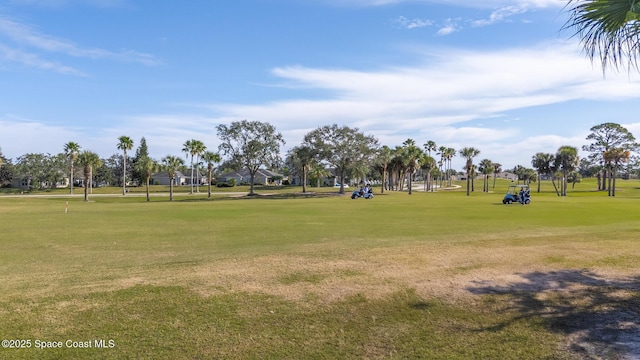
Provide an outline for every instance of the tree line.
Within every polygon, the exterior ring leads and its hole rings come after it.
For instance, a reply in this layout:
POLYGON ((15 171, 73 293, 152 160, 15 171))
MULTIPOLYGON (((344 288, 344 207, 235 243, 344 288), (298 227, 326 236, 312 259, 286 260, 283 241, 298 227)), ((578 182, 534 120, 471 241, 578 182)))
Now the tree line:
MULTIPOLYGON (((24 179, 28 188, 56 187, 69 179, 69 192, 73 193, 74 185, 82 185, 87 199, 87 189, 96 184, 121 185, 123 195, 127 195, 127 184, 134 183, 146 186, 148 201, 150 180, 156 172, 165 171, 170 179, 170 199, 173 200, 173 185, 177 171, 190 172, 191 193, 199 191, 201 173, 207 173, 209 197, 215 171, 247 169, 250 176, 250 195, 254 195, 254 179, 258 169, 265 168, 300 178, 303 193, 312 182, 320 187, 320 179, 329 175, 327 169, 333 169, 342 194, 348 179, 355 184, 376 180, 381 184, 381 191, 407 191, 412 195, 415 179, 421 179, 424 192, 452 185, 452 177, 459 176, 465 179, 467 196, 475 189, 475 180, 481 176, 483 183, 482 192, 488 192, 492 176, 494 188, 497 175, 504 171, 501 164, 486 158, 474 163, 481 151, 474 147, 465 147, 459 150, 427 141, 421 146, 413 139, 407 139, 402 145, 392 148, 386 145, 380 146, 376 138, 355 128, 335 124, 319 127, 307 133, 300 144, 291 148, 283 159, 279 156, 285 141, 272 124, 255 121, 242 120, 226 125, 217 125, 216 130, 220 143, 216 152, 209 150, 202 141, 194 139, 186 140, 182 148, 188 163, 180 156, 168 155, 159 160, 150 158, 146 141, 143 136, 133 156, 134 141, 129 136, 119 136, 114 148, 122 152, 105 159, 71 141, 63 145, 63 152, 55 155, 31 153, 18 157, 15 163, 0 154, 0 182, 6 186, 14 177, 24 179), (451 169, 452 159, 457 156, 464 160, 462 171, 451 169)), ((532 156, 531 167, 520 165, 508 170, 525 183, 537 182, 540 192, 540 180, 551 180, 558 196, 566 196, 569 183, 576 184, 584 175, 598 178, 598 190, 607 191, 609 196, 615 196, 615 184, 621 173, 625 175, 638 171, 638 157, 631 154, 639 148, 635 138, 627 129, 617 123, 604 123, 591 128, 586 140, 591 142, 581 148, 590 155, 580 160, 578 147, 563 145, 554 153, 539 152, 532 156)))

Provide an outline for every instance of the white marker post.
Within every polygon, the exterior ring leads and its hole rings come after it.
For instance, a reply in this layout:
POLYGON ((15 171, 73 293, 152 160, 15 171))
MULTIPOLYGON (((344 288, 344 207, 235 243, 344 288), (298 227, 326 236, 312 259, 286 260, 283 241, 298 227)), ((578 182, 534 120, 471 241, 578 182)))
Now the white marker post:
POLYGON ((68 210, 68 201, 66 201, 65 208, 65 214, 67 214, 68 210))

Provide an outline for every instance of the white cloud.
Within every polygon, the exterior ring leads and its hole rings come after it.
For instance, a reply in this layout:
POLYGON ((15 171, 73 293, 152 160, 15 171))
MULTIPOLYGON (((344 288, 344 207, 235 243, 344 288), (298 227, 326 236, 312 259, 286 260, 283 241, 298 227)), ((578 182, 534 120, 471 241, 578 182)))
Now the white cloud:
MULTIPOLYGON (((68 40, 64 39, 60 39, 40 32, 32 26, 4 17, 0 16, 0 33, 13 42, 21 46, 27 46, 37 50, 56 53, 60 53, 74 57, 96 59, 110 59, 128 62, 134 62, 146 65, 155 65, 160 62, 152 55, 129 50, 125 50, 118 52, 113 52, 108 50, 97 48, 87 48, 79 46, 68 40)), ((24 53, 16 49, 12 49, 3 44, 3 51, 5 54, 5 58, 21 62, 26 65, 34 66, 34 61, 29 61, 27 58, 36 56, 9 56, 6 54, 15 53, 24 53)), ((41 65, 36 67, 43 68, 41 65)))
POLYGON ((78 138, 79 132, 60 126, 54 126, 46 125, 36 121, 23 119, 19 119, 14 117, 5 117, 5 119, 0 119, 0 128, 2 128, 2 132, 0 132, 0 143, 4 155, 9 158, 14 158, 29 153, 55 153, 62 152, 62 148, 64 143, 78 138), (70 139, 68 140, 58 140, 60 139, 70 139))
POLYGON ((485 26, 504 21, 511 16, 527 12, 529 7, 523 6, 507 6, 494 11, 493 11, 488 19, 476 20, 472 22, 472 25, 477 26, 485 26))
POLYGON ((0 43, 0 57, 12 62, 16 62, 26 66, 33 67, 38 69, 52 71, 63 74, 81 76, 86 76, 86 74, 78 69, 55 62, 44 60, 37 55, 28 53, 15 49, 10 48, 0 43))
POLYGON ((400 27, 408 29, 413 29, 425 27, 433 25, 433 23, 431 20, 413 19, 408 19, 405 17, 401 16, 394 20, 395 24, 396 22, 400 27))
POLYGON ((444 26, 441 27, 437 32, 437 34, 442 36, 451 34, 460 30, 461 27, 460 27, 458 23, 459 19, 447 19, 445 22, 444 26))

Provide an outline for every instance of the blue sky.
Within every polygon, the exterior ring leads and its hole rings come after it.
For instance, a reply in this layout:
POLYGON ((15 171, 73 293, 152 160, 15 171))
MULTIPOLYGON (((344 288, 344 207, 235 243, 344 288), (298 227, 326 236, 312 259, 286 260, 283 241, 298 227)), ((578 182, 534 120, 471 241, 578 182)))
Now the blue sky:
POLYGON ((419 145, 433 139, 437 144, 458 149, 472 145, 481 151, 477 161, 486 158, 510 168, 518 164, 529 166, 535 152, 554 152, 561 145, 583 146, 590 127, 605 122, 619 122, 640 138, 640 120, 637 116, 640 93, 640 75, 624 71, 603 73, 601 67, 586 60, 571 32, 560 30, 566 20, 565 1, 547 0, 298 0, 194 0, 190 1, 126 0, 6 0, 0 6, 0 149, 10 159, 29 152, 61 153, 65 142, 74 141, 106 158, 117 152, 117 137, 127 134, 137 143, 145 136, 152 156, 181 155, 182 143, 191 138, 202 140, 209 149, 218 149, 215 125, 244 119, 270 122, 286 137, 285 150, 300 143, 305 133, 323 125, 335 123, 357 127, 392 147, 412 137, 419 145))

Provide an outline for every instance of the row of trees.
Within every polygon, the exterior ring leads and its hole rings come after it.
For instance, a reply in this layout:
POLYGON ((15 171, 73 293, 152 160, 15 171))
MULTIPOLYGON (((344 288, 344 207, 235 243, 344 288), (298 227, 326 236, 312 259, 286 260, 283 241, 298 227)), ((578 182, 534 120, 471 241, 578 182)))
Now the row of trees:
MULTIPOLYGON (((305 135, 301 144, 290 149, 283 163, 280 158, 280 149, 285 143, 282 137, 271 124, 244 120, 216 127, 218 137, 221 141, 217 152, 208 151, 203 141, 192 139, 184 142, 182 150, 190 161, 191 179, 191 193, 199 191, 199 181, 194 181, 194 171, 198 180, 201 170, 208 173, 209 195, 216 165, 226 158, 220 169, 247 169, 251 178, 250 196, 254 194, 253 186, 256 172, 262 167, 301 177, 303 189, 306 193, 310 173, 319 186, 319 178, 327 175, 327 167, 333 168, 340 184, 340 194, 344 192, 347 177, 360 183, 372 179, 381 179, 382 190, 407 190, 412 195, 414 178, 423 179, 424 190, 431 191, 438 187, 451 186, 452 175, 464 175, 467 194, 475 190, 474 180, 481 174, 483 179, 483 191, 488 192, 491 175, 494 179, 502 170, 501 164, 485 158, 474 164, 481 151, 473 147, 467 147, 457 150, 428 141, 420 148, 413 139, 408 139, 399 147, 380 146, 376 138, 349 126, 327 125, 313 130, 305 135), (457 155, 464 159, 463 173, 451 169, 452 159, 457 155)), ((70 193, 73 193, 77 165, 81 168, 85 193, 94 179, 107 183, 114 183, 117 177, 125 196, 128 178, 147 186, 147 197, 149 201, 149 183, 153 173, 166 170, 170 179, 170 197, 173 201, 173 184, 177 171, 185 171, 185 162, 180 156, 167 155, 158 162, 149 156, 146 142, 143 137, 134 157, 127 155, 134 147, 133 139, 121 135, 115 147, 123 153, 102 160, 94 152, 83 150, 77 142, 69 142, 63 145, 64 152, 58 155, 40 154, 27 154, 18 158, 15 165, 5 159, 0 169, 0 179, 6 181, 8 169, 40 187, 62 183, 68 174, 70 193)), ((577 147, 561 146, 556 153, 537 153, 532 158, 533 169, 518 165, 512 171, 520 180, 528 182, 538 181, 538 192, 541 178, 551 179, 558 196, 566 196, 568 184, 577 182, 581 176, 598 176, 598 190, 606 190, 610 196, 615 196, 615 181, 619 172, 632 158, 631 153, 638 148, 633 135, 621 125, 614 123, 605 123, 593 127, 587 139, 592 142, 582 148, 590 154, 586 159, 579 159, 577 147)))

